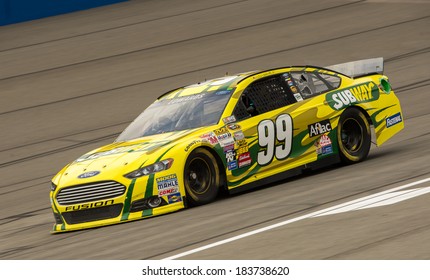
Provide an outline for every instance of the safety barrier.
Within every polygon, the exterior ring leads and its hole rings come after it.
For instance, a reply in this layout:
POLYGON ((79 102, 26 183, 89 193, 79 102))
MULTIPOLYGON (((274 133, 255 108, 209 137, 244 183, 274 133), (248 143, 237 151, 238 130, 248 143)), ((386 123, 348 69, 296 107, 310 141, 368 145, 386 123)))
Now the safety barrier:
POLYGON ((128 0, 0 0, 0 25, 10 24, 30 20, 56 15, 70 12, 92 8, 99 6, 111 4, 119 2, 123 2, 128 0))

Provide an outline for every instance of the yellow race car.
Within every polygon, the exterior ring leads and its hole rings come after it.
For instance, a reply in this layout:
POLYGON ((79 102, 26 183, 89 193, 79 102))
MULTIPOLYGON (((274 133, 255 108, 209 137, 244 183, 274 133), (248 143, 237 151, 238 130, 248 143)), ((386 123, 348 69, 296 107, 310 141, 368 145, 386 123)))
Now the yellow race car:
POLYGON ((265 184, 323 165, 341 161, 347 164, 359 162, 367 157, 371 143, 371 128, 379 146, 405 127, 400 102, 392 90, 387 77, 383 75, 383 58, 375 58, 326 67, 298 66, 243 73, 211 80, 176 89, 163 94, 127 127, 113 143, 85 154, 62 169, 52 180, 50 197, 55 219, 54 232, 61 232, 101 226, 144 218, 176 211, 191 205, 205 204, 214 200, 222 188, 230 193, 265 184))

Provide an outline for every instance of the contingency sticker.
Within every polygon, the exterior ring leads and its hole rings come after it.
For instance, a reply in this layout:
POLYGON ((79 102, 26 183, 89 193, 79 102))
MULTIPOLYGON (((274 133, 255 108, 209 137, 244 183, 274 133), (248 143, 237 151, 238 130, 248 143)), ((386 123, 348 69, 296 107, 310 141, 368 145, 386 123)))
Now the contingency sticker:
POLYGON ((224 124, 228 124, 234 122, 236 122, 236 119, 234 115, 230 115, 232 116, 229 116, 225 118, 223 118, 223 120, 224 124))
POLYGON ((333 151, 332 146, 332 142, 329 136, 323 134, 318 141, 315 142, 316 150, 317 154, 320 155, 324 155, 331 154, 333 151))
POLYGON ((214 132, 211 132, 204 134, 199 138, 203 138, 201 139, 208 141, 211 145, 215 145, 218 144, 218 140, 216 134, 214 132))
POLYGON ((179 189, 178 182, 176 174, 172 174, 170 175, 164 176, 156 179, 159 196, 164 196, 179 192, 179 189))
POLYGON ((241 129, 240 125, 233 123, 229 124, 228 123, 227 128, 230 130, 239 130, 241 129))
POLYGON ((221 147, 225 147, 235 143, 231 133, 229 132, 227 128, 223 127, 214 131, 217 137, 217 139, 221 147))
POLYGON ((175 193, 167 196, 168 202, 170 204, 182 201, 182 197, 181 197, 180 193, 175 193))
POLYGON ((251 165, 252 161, 251 157, 249 152, 245 152, 245 153, 239 155, 238 160, 238 167, 240 168, 251 165))
POLYGON ((242 140, 240 140, 236 142, 237 148, 236 150, 237 154, 242 154, 248 152, 249 148, 247 141, 244 139, 242 140))
POLYGON ((239 131, 234 132, 234 134, 233 135, 235 140, 237 141, 241 140, 245 138, 244 134, 241 130, 239 131))

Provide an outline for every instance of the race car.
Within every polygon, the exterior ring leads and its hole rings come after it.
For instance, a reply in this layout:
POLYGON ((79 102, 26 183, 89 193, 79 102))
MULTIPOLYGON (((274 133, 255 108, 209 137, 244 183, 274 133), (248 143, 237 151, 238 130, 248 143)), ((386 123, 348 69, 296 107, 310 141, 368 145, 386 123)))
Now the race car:
POLYGON ((176 211, 191 205, 201 205, 214 201, 222 189, 232 193, 259 186, 294 175, 306 170, 341 161, 346 164, 353 164, 364 160, 369 153, 373 128, 376 145, 381 145, 404 128, 404 121, 399 100, 391 88, 388 78, 383 75, 383 58, 374 58, 326 67, 297 66, 250 72, 214 79, 176 89, 163 94, 127 127, 113 143, 89 152, 67 165, 52 179, 50 197, 55 222, 52 233, 83 229, 140 219, 176 211))

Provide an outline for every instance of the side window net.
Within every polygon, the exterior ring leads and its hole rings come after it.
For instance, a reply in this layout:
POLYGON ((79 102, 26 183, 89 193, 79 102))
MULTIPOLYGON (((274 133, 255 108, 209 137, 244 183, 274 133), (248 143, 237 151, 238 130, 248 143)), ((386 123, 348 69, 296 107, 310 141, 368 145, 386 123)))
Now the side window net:
POLYGON ((260 114, 283 107, 288 105, 292 103, 288 100, 287 91, 284 85, 279 76, 274 76, 276 77, 267 78, 256 82, 252 84, 245 90, 243 94, 247 100, 241 100, 245 102, 245 106, 253 104, 258 112, 260 114))

